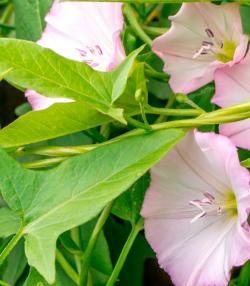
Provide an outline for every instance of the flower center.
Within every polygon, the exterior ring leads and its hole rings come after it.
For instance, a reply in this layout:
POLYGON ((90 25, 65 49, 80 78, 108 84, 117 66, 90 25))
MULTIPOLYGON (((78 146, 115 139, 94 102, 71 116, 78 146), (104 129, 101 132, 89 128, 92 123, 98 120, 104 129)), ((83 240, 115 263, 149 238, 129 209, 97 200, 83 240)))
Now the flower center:
POLYGON ((203 41, 200 49, 195 53, 193 57, 194 59, 202 56, 209 55, 214 55, 217 60, 222 62, 225 63, 230 61, 233 60, 234 54, 237 46, 234 42, 226 40, 222 41, 216 38, 214 34, 211 29, 207 28, 205 31, 207 35, 208 39, 203 41))
POLYGON ((211 194, 207 192, 205 192, 202 199, 197 199, 189 201, 189 205, 197 208, 197 209, 201 212, 194 216, 190 222, 193 223, 197 221, 199 219, 207 215, 221 215, 222 213, 226 213, 231 217, 237 216, 237 204, 235 196, 233 192, 228 192, 228 196, 225 200, 221 201, 216 200, 216 198, 211 194))

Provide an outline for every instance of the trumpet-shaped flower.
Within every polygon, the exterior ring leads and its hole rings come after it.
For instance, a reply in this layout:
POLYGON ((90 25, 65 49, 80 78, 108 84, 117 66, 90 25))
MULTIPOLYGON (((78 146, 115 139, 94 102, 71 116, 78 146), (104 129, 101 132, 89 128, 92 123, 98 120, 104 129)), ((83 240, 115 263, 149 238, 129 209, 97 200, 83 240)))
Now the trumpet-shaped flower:
MULTIPOLYGON (((125 53, 120 37, 120 33, 123 28, 122 3, 106 3, 84 2, 64 2, 60 3, 56 0, 53 5, 45 20, 47 24, 41 38, 38 42, 39 45, 51 49, 57 53, 67 58, 88 64, 93 68, 100 71, 110 71, 125 58, 125 53)), ((69 102, 70 100, 63 98, 50 98, 37 94, 35 91, 27 90, 26 95, 34 110, 35 109, 43 109, 48 107, 55 102, 69 102)))
POLYGON ((242 27, 239 6, 237 3, 218 5, 207 3, 184 3, 178 13, 170 18, 172 25, 169 31, 154 40, 153 45, 153 50, 165 63, 164 70, 171 75, 170 81, 170 85, 174 92, 187 93, 191 92, 197 89, 213 80, 215 70, 226 65, 231 66, 241 61, 246 52, 248 43, 248 37, 242 33, 242 27))
POLYGON ((230 140, 225 136, 212 133, 201 133, 197 132, 187 134, 185 139, 181 142, 161 161, 151 171, 152 183, 146 194, 141 214, 145 219, 145 231, 147 239, 157 254, 160 266, 169 273, 176 286, 226 286, 230 278, 230 271, 232 267, 241 265, 250 258, 250 234, 247 221, 250 203, 250 176, 248 171, 240 165, 236 149, 230 140))
MULTIPOLYGON (((241 63, 230 68, 226 67, 215 72, 215 76, 216 92, 214 97, 213 102, 222 107, 226 107, 232 105, 250 101, 250 83, 249 79, 250 69, 250 54, 249 51, 245 59, 241 63)), ((229 137, 236 146, 250 150, 250 118, 242 121, 228 124, 224 124, 220 126, 220 133, 221 133, 229 137)))

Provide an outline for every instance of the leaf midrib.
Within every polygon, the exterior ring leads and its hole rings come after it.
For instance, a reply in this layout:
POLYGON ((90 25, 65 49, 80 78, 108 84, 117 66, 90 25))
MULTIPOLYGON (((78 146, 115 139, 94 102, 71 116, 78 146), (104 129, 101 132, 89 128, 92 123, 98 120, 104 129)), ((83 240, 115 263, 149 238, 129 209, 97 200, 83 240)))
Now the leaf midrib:
MULTIPOLYGON (((32 227, 33 227, 37 224, 42 221, 47 217, 54 213, 59 209, 63 208, 65 205, 70 204, 70 203, 83 195, 87 195, 86 194, 91 191, 99 185, 104 183, 109 180, 113 177, 125 171, 126 169, 131 167, 131 165, 130 165, 117 172, 112 173, 111 175, 89 187, 83 192, 80 192, 74 196, 73 196, 68 200, 67 201, 60 204, 56 207, 49 211, 48 211, 44 214, 25 227, 24 232, 28 234, 30 232, 29 230, 30 228, 32 232, 32 227)), ((162 146, 153 152, 152 153, 148 153, 147 156, 141 158, 133 163, 133 165, 137 164, 141 161, 155 153, 159 152, 160 150, 166 146, 167 145, 162 145, 162 146)), ((167 143, 168 149, 172 149, 170 148, 179 140, 180 134, 179 134, 177 138, 170 144, 167 143)))
MULTIPOLYGON (((95 102, 99 104, 105 105, 105 107, 109 108, 112 106, 106 103, 108 102, 95 100, 95 98, 91 97, 86 93, 82 92, 80 92, 74 89, 67 85, 63 85, 60 83, 52 79, 46 77, 38 73, 36 73, 18 64, 9 57, 10 60, 8 62, 17 69, 23 70, 27 73, 29 73, 40 79, 49 82, 57 87, 66 89, 73 93, 77 94, 86 98, 93 102, 95 102)), ((83 77, 78 73, 72 70, 73 69, 69 66, 66 68, 70 68, 71 71, 73 75, 77 75, 78 76, 90 86, 94 89, 96 93, 100 96, 100 94, 95 87, 95 86, 90 83, 87 79, 83 77)), ((50 63, 50 67, 52 67, 57 74, 58 72, 50 63)), ((57 96, 59 97, 68 98, 61 95, 57 96)), ((82 101, 78 99, 81 102, 87 103, 84 101, 82 101)), ((46 96, 50 98, 54 98, 56 97, 52 97, 46 96)), ((9 74, 12 74, 12 71, 10 71, 9 74)), ((76 100, 73 98, 69 98, 74 100, 76 100)), ((43 53, 42 56, 44 56, 43 53)), ((47 61, 48 63, 48 58, 47 61)), ((14 70, 13 73, 15 72, 14 70)))

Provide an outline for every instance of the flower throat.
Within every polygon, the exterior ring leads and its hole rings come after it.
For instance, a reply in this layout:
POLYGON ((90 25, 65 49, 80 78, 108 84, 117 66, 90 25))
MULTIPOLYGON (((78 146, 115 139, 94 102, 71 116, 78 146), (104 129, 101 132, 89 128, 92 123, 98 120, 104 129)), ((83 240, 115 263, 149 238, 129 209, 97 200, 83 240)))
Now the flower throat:
POLYGON ((237 46, 234 42, 226 40, 222 41, 217 39, 211 29, 207 28, 205 31, 209 39, 203 41, 201 47, 198 52, 194 54, 193 58, 197 58, 206 55, 214 55, 218 61, 225 63, 230 61, 233 60, 234 54, 237 46))

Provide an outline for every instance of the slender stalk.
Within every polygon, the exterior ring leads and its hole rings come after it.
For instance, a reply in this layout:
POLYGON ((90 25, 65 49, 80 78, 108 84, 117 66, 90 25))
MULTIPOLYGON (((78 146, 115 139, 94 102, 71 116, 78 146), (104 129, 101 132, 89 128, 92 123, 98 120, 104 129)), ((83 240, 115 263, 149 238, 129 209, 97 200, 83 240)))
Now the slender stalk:
POLYGON ((65 272, 70 279, 78 285, 79 285, 79 275, 77 273, 68 262, 59 250, 57 248, 56 253, 56 259, 57 261, 65 272))
POLYGON ((127 122, 131 125, 137 128, 138 128, 146 130, 151 130, 151 129, 150 125, 143 123, 137 120, 130 117, 129 117, 125 119, 127 120, 127 122))
POLYGON ((26 156, 33 155, 52 156, 60 156, 58 157, 65 156, 70 156, 84 153, 90 151, 98 146, 98 144, 94 144, 95 145, 70 146, 49 146, 29 147, 21 147, 16 150, 15 153, 16 156, 26 156))
POLYGON ((129 253, 134 242, 138 234, 143 228, 143 222, 142 218, 133 226, 129 236, 126 242, 118 259, 114 269, 106 285, 107 286, 113 286, 116 282, 123 266, 129 253))
POLYGON ((146 113, 155 114, 167 115, 167 116, 171 115, 172 116, 198 116, 202 114, 203 112, 199 111, 201 110, 193 109, 174 109, 164 108, 160 108, 148 106, 146 108, 146 113))
POLYGON ((163 34, 169 30, 166 28, 157 27, 143 26, 143 30, 148 34, 152 36, 159 36, 163 34))
MULTIPOLYGON (((79 227, 73 227, 75 228, 71 229, 71 237, 72 239, 79 248, 80 246, 80 240, 79 227)), ((79 256, 80 255, 75 253, 74 256, 75 261, 78 272, 79 273, 80 273, 81 267, 81 260, 79 256)))
MULTIPOLYGON (((250 112, 244 112, 237 114, 221 116, 216 116, 217 111, 211 112, 214 116, 201 115, 199 118, 189 119, 185 119, 160 123, 151 125, 149 125, 151 129, 144 129, 149 127, 134 119, 130 118, 129 122, 138 128, 133 130, 132 130, 113 139, 105 142, 96 146, 97 147, 107 145, 125 138, 132 136, 143 134, 146 132, 161 130, 173 128, 191 128, 198 127, 204 125, 210 125, 226 123, 234 122, 246 119, 250 117, 250 112)), ((23 164, 24 167, 33 169, 36 168, 43 168, 52 166, 65 161, 69 157, 58 157, 60 158, 55 158, 35 161, 23 164)))
POLYGON ((0 255, 0 265, 2 265, 5 260, 10 253, 20 240, 23 236, 23 228, 24 230, 23 225, 19 230, 13 237, 9 242, 5 248, 3 250, 0 255))
POLYGON ((110 213, 112 206, 112 202, 105 207, 100 216, 98 220, 92 233, 85 251, 82 260, 81 270, 80 279, 80 286, 84 286, 87 285, 88 281, 89 270, 90 262, 91 255, 93 251, 100 233, 110 213))
POLYGON ((68 157, 58 157, 56 158, 46 159, 40 160, 29 162, 22 163, 22 165, 24 168, 35 169, 46 168, 51 166, 56 165, 68 159, 68 157))
POLYGON ((195 109, 199 110, 204 113, 206 113, 203 109, 189 98, 186 94, 179 93, 177 94, 176 95, 176 100, 181 103, 185 103, 189 105, 195 109))
POLYGON ((0 285, 3 286, 12 286, 4 281, 0 280, 0 285))
POLYGON ((14 9, 14 7, 12 3, 10 3, 6 8, 0 20, 1 23, 3 24, 7 24, 9 20, 14 9))
POLYGON ((149 77, 156 79, 163 82, 168 82, 169 78, 169 75, 163 72, 160 72, 151 67, 148 63, 145 62, 145 74, 149 77))
POLYGON ((130 5, 131 4, 125 4, 123 9, 124 15, 126 18, 131 27, 131 28, 138 37, 144 42, 151 47, 152 43, 152 41, 150 37, 144 32, 137 19, 135 15, 135 11, 133 9, 130 5))

